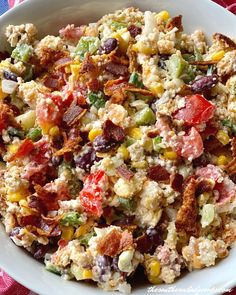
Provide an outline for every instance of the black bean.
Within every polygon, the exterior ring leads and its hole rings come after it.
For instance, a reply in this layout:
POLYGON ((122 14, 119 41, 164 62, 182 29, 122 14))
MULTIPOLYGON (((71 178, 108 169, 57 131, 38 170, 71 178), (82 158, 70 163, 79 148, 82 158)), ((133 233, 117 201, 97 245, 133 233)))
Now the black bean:
POLYGON ((116 147, 117 143, 109 140, 104 137, 104 135, 100 135, 96 137, 93 143, 94 150, 97 152, 106 152, 110 151, 116 147))
POLYGON ((94 163, 95 162, 100 160, 101 159, 97 157, 96 154, 95 150, 92 148, 90 148, 87 152, 80 156, 76 159, 75 158, 75 162, 76 166, 86 171, 87 172, 89 172, 90 169, 94 163))
POLYGON ((14 237, 14 236, 18 235, 21 229, 21 227, 15 227, 15 229, 14 227, 10 233, 10 237, 14 237))
POLYGON ((141 28, 134 25, 130 25, 128 28, 128 30, 130 33, 131 37, 135 38, 137 35, 141 34, 142 30, 141 28))
POLYGON ((96 260, 96 264, 98 268, 100 275, 104 275, 108 270, 109 272, 110 266, 110 258, 108 256, 104 256, 100 255, 98 256, 97 256, 96 260))
POLYGON ((118 43, 117 39, 113 38, 108 38, 99 49, 99 52, 102 53, 108 54, 109 53, 117 48, 118 44, 118 43))
POLYGON ((215 86, 218 82, 218 77, 215 73, 214 75, 202 77, 197 79, 198 80, 193 81, 191 86, 191 90, 196 93, 203 92, 209 90, 215 86))
POLYGON ((3 75, 5 79, 10 80, 17 82, 17 75, 15 73, 8 71, 4 70, 3 75))

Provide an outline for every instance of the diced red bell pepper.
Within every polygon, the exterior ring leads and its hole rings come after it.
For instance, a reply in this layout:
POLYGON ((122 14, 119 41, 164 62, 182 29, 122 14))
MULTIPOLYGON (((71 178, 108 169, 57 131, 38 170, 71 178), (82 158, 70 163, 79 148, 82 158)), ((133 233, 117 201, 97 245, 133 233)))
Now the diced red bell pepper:
POLYGON ((96 172, 91 174, 85 179, 84 186, 79 195, 80 201, 86 212, 98 217, 100 217, 102 213, 103 212, 102 207, 103 194, 106 188, 106 186, 107 178, 105 172, 102 170, 100 170, 96 172))
POLYGON ((30 153, 34 148, 34 143, 29 139, 25 139, 21 144, 15 154, 13 155, 12 156, 9 160, 10 161, 12 161, 18 158, 20 158, 24 157, 28 155, 30 155, 30 153))
POLYGON ((176 111, 173 115, 174 118, 178 120, 183 120, 186 125, 191 126, 197 125, 200 124, 205 123, 210 119, 211 119, 213 115, 216 108, 212 103, 205 99, 202 95, 197 94, 195 95, 190 95, 185 97, 185 106, 182 108, 176 111))

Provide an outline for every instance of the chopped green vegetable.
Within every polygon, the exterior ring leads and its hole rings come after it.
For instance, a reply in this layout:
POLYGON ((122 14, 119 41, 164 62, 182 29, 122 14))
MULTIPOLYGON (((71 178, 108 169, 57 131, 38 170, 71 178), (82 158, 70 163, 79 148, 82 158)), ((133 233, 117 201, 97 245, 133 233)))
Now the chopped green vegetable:
POLYGON ((134 119, 137 125, 147 125, 154 124, 156 120, 156 118, 154 112, 148 107, 146 107, 144 108, 136 113, 135 112, 134 119))
POLYGON ((84 222, 81 219, 81 215, 77 212, 69 212, 67 213, 66 213, 60 221, 61 224, 67 226, 72 226, 77 227, 77 226, 82 224, 84 222))
POLYGON ((169 59, 168 63, 167 61, 168 70, 172 78, 180 78, 180 77, 183 73, 183 72, 186 68, 188 65, 188 64, 182 57, 177 55, 178 54, 173 54, 169 59))
POLYGON ((101 91, 97 92, 98 93, 93 92, 89 93, 88 97, 91 104, 97 108, 97 109, 102 108, 105 106, 105 102, 106 102, 104 98, 105 97, 103 92, 101 91))
POLYGON ((42 136, 42 131, 40 127, 35 127, 37 128, 31 128, 28 133, 27 136, 29 138, 34 142, 38 141, 42 136))
POLYGON ((134 85, 138 87, 138 88, 142 88, 144 87, 141 77, 138 73, 134 72, 133 72, 130 77, 129 79, 129 83, 134 85))
POLYGON ((90 232, 84 235, 80 238, 79 239, 80 244, 86 246, 84 247, 88 247, 89 240, 94 236, 95 236, 95 232, 93 231, 90 232))
POLYGON ((228 127, 232 132, 232 133, 236 134, 236 124, 234 124, 231 120, 227 119, 225 119, 221 121, 222 125, 228 127))
POLYGON ((195 68, 192 66, 190 65, 186 67, 183 73, 180 78, 183 79, 184 82, 188 84, 190 82, 194 80, 196 76, 195 72, 195 68))
POLYGON ((194 53, 196 62, 197 61, 202 61, 203 60, 203 56, 202 55, 197 47, 194 47, 194 53))
POLYGON ((28 62, 33 52, 33 50, 32 46, 25 44, 20 44, 22 45, 17 45, 17 46, 12 52, 11 57, 19 61, 26 62, 28 62))
POLYGON ((163 147, 162 141, 162 137, 158 136, 154 138, 153 139, 153 149, 157 152, 159 153, 162 149, 163 147))
POLYGON ((215 213, 215 206, 212 204, 205 204, 202 209, 201 214, 201 224, 203 228, 204 228, 212 223, 214 219, 215 213))
POLYGON ((21 130, 17 129, 13 127, 9 127, 7 131, 10 136, 17 137, 21 139, 25 138, 24 137, 24 132, 21 130))
POLYGON ((24 75, 23 79, 24 77, 24 82, 27 82, 33 79, 33 67, 31 65, 27 65, 26 70, 24 74, 24 75))
POLYGON ((46 264, 45 268, 46 270, 55 274, 60 275, 60 271, 55 267, 57 266, 55 266, 49 261, 47 261, 46 264))
POLYGON ((134 211, 136 206, 136 204, 134 200, 132 199, 130 199, 119 197, 119 206, 124 210, 130 211, 134 211))
POLYGON ((134 139, 130 137, 126 137, 124 144, 127 148, 128 147, 135 143, 135 139, 134 139))
POLYGON ((94 37, 85 36, 81 37, 77 45, 75 52, 75 54, 80 56, 82 60, 83 59, 86 52, 90 53, 91 55, 95 53, 98 49, 101 43, 98 37, 94 37))
POLYGON ((182 56, 184 59, 184 60, 188 62, 195 61, 195 56, 192 54, 191 54, 185 53, 187 54, 182 54, 182 56))
POLYGON ((58 176, 59 178, 61 174, 65 172, 65 171, 70 173, 71 175, 71 165, 67 162, 64 161, 59 165, 58 170, 58 176))
POLYGON ((127 26, 125 23, 114 21, 112 21, 111 24, 110 23, 112 29, 116 31, 117 30, 124 28, 128 27, 127 26))

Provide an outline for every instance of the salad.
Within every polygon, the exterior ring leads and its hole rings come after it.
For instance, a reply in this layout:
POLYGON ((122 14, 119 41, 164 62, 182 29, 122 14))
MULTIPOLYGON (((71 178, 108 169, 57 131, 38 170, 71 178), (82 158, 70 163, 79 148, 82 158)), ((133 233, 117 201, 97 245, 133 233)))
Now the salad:
POLYGON ((49 35, 37 40, 37 28, 32 24, 8 25, 5 34, 12 50, 0 53, 0 216, 9 237, 16 245, 24 248, 32 254, 34 258, 44 262, 46 269, 68 280, 93 281, 104 290, 116 290, 126 293, 131 291, 130 282, 137 272, 142 272, 151 284, 172 283, 185 272, 213 266, 221 259, 227 257, 236 237, 236 42, 229 37, 217 32, 213 35, 211 44, 207 43, 203 31, 197 30, 191 34, 184 33, 181 15, 172 16, 166 11, 150 12, 131 7, 103 16, 98 22, 79 26, 69 24, 60 30, 57 36, 49 35))

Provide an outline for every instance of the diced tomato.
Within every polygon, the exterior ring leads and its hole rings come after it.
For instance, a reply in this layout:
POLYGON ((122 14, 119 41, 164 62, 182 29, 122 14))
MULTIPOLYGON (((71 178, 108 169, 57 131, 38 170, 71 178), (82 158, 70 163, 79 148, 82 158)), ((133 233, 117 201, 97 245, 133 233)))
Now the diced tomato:
POLYGON ((103 209, 102 211, 102 206, 103 194, 106 189, 107 178, 105 172, 101 170, 91 174, 85 179, 84 186, 79 195, 81 204, 84 207, 85 211, 95 216, 99 217, 102 215, 103 209))
POLYGON ((201 136, 197 130, 195 129, 197 128, 192 127, 188 135, 182 137, 182 144, 183 145, 179 144, 179 147, 181 147, 180 154, 182 157, 189 159, 193 159, 197 158, 202 155, 204 149, 203 144, 203 142, 201 136))
POLYGON ((206 123, 213 115, 216 107, 210 102, 203 97, 202 95, 197 94, 195 95, 190 95, 185 97, 185 106, 182 108, 176 111, 173 115, 174 118, 178 120, 183 120, 186 125, 191 126, 197 125, 199 124, 206 123))
POLYGON ((215 181, 216 182, 221 182, 223 179, 223 171, 218 167, 211 164, 206 165, 208 166, 202 168, 198 168, 196 171, 196 176, 207 179, 211 179, 215 181))
POLYGON ((36 112, 37 120, 40 126, 44 132, 46 132, 52 127, 60 124, 61 118, 62 116, 59 105, 60 103, 58 97, 53 97, 51 98, 47 98, 43 99, 37 104, 36 108, 36 112))
POLYGON ((17 158, 21 158, 26 156, 30 154, 30 152, 34 149, 34 145, 33 142, 29 139, 25 139, 21 144, 16 152, 10 159, 11 161, 17 159, 17 158))

